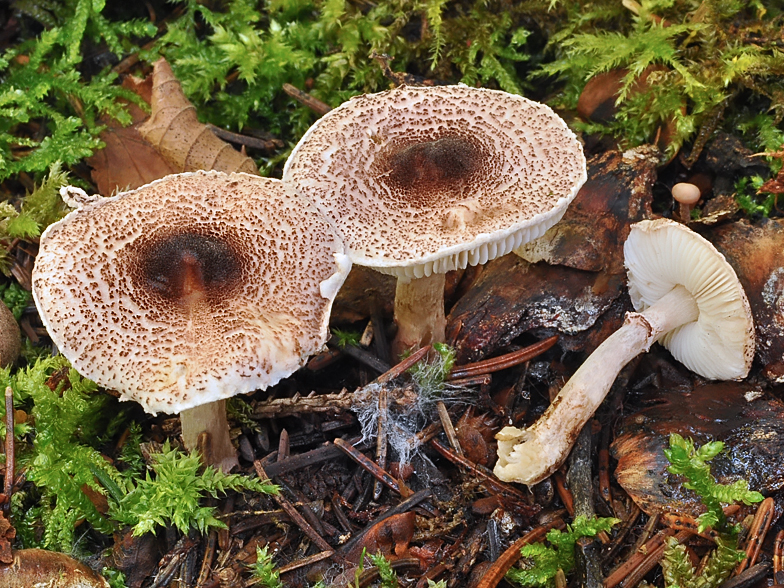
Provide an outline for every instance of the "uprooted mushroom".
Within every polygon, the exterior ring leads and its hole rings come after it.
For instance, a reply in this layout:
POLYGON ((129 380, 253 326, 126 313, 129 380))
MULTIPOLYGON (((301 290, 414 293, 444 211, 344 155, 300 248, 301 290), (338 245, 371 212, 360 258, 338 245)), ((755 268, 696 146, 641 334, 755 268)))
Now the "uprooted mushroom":
POLYGON ((445 272, 487 262, 539 236, 560 219, 586 178, 585 159, 577 138, 549 107, 506 92, 457 85, 432 87, 401 87, 381 93, 355 97, 325 115, 303 136, 286 163, 282 178, 332 219, 344 235, 352 262, 398 277, 395 310, 398 333, 392 349, 397 352, 444 339, 445 322, 443 293, 445 272))
POLYGON ((121 399, 138 401, 148 412, 181 413, 184 443, 190 450, 202 430, 210 433, 211 462, 228 471, 238 460, 230 440, 224 404, 228 397, 273 385, 296 370, 326 342, 331 304, 350 267, 341 239, 319 212, 279 181, 241 173, 196 172, 169 176, 132 191, 107 198, 89 198, 72 189, 65 194, 80 197, 84 205, 44 231, 33 273, 34 297, 45 326, 61 352, 82 375, 121 393, 121 399))
POLYGON ((731 266, 709 242, 683 225, 667 219, 635 223, 624 246, 625 263, 628 269, 629 293, 636 312, 627 314, 623 326, 604 341, 579 368, 562 389, 542 416, 529 428, 504 427, 495 437, 499 440, 498 459, 494 472, 501 480, 533 484, 547 477, 563 463, 579 433, 601 403, 623 366, 658 341, 668 348, 674 357, 691 370, 709 379, 741 379, 748 374, 755 351, 754 325, 746 295, 731 266))

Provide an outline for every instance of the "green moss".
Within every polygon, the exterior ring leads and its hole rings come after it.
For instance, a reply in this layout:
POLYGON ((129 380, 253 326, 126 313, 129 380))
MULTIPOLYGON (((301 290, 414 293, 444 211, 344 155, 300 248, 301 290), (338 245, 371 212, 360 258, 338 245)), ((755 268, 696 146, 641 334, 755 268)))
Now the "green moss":
POLYGON ((521 554, 524 559, 523 568, 513 568, 507 573, 506 578, 523 586, 546 587, 555 585, 555 576, 560 569, 567 575, 575 566, 575 556, 574 551, 577 540, 583 537, 594 537, 600 532, 607 532, 621 520, 612 518, 597 518, 589 519, 583 516, 577 516, 564 532, 554 528, 548 532, 546 537, 548 544, 540 543, 534 543, 524 546, 521 550, 521 554))
POLYGON ((716 544, 701 572, 697 574, 684 547, 672 538, 668 539, 662 563, 666 588, 709 588, 719 586, 745 556, 745 552, 738 549, 739 526, 729 524, 721 505, 741 502, 748 505, 764 500, 759 492, 749 490, 747 481, 741 480, 729 485, 719 484, 711 474, 709 462, 724 449, 723 442, 709 442, 697 448, 692 440, 673 433, 670 437, 669 446, 664 452, 670 464, 668 472, 685 476, 684 487, 694 491, 707 510, 698 519, 700 533, 709 527, 717 533, 716 544))
POLYGON ((557 58, 542 67, 541 74, 558 76, 566 86, 560 101, 573 108, 584 85, 594 75, 622 68, 625 73, 616 102, 619 111, 611 123, 588 125, 587 130, 612 134, 629 146, 652 140, 660 127, 670 124, 672 132, 668 149, 673 153, 703 129, 709 132, 711 125, 752 98, 760 98, 760 111, 770 110, 777 128, 784 114, 784 55, 776 45, 782 19, 779 13, 766 11, 760 3, 752 1, 709 1, 698 3, 674 0, 644 0, 639 7, 639 14, 618 7, 618 3, 601 2, 587 4, 579 8, 568 4, 569 24, 550 41, 557 58), (643 88, 634 85, 647 73, 647 82, 643 88))

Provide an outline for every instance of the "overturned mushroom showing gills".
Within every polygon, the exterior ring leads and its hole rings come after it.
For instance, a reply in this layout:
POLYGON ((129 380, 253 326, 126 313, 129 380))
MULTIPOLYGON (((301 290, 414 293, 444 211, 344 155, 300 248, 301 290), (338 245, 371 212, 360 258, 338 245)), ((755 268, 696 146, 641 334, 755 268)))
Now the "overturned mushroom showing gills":
POLYGON ((304 134, 286 164, 282 178, 334 220, 344 236, 353 262, 398 277, 394 317, 398 325, 397 351, 443 339, 445 326, 443 294, 445 272, 487 262, 539 236, 560 219, 586 178, 585 161, 581 146, 566 124, 549 107, 506 92, 457 85, 432 87, 401 87, 381 93, 355 97, 325 115, 304 134))
POLYGON ((626 363, 658 341, 668 348, 674 357, 691 370, 709 379, 741 379, 748 374, 755 350, 753 320, 746 296, 733 270, 723 257, 709 242, 680 223, 665 219, 635 223, 624 246, 625 263, 628 271, 629 291, 636 312, 628 314, 622 327, 604 341, 575 373, 542 416, 529 428, 504 427, 497 435, 499 458, 494 471, 501 480, 533 484, 547 477, 563 463, 580 431, 602 402, 619 372, 626 363))
POLYGON ((33 273, 34 296, 43 321, 61 352, 82 375, 121 393, 122 399, 138 401, 148 412, 182 413, 183 439, 191 449, 200 430, 211 434, 212 462, 227 470, 238 459, 229 439, 223 402, 228 397, 270 386, 294 372, 326 342, 331 304, 350 267, 342 242, 328 221, 312 206, 290 191, 281 181, 241 173, 197 172, 168 176, 136 190, 86 204, 45 230, 33 273))

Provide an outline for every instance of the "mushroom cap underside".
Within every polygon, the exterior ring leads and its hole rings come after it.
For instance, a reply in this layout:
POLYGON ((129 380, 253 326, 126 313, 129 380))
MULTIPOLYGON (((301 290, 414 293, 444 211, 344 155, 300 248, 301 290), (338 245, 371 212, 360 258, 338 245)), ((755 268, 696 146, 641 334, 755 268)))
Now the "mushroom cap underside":
POLYGON ((343 233, 353 262, 390 274, 419 277, 486 262, 538 237, 559 220, 586 179, 585 158, 575 135, 549 107, 506 92, 458 85, 427 87, 401 87, 384 92, 357 96, 326 114, 308 130, 289 156, 282 178, 329 216, 343 233))
POLYGON ((694 298, 699 310, 699 319, 668 332, 660 340, 681 363, 694 372, 711 379, 740 379, 748 374, 754 356, 755 344, 753 319, 747 297, 732 267, 710 242, 680 223, 667 219, 641 221, 633 225, 624 247, 625 262, 628 272, 629 293, 635 309, 639 311, 646 309, 678 285, 682 285, 694 298))
POLYGON ((326 342, 331 304, 350 267, 342 241, 324 216, 279 181, 241 173, 197 172, 169 176, 133 191, 107 198, 74 211, 44 232, 33 273, 33 293, 43 321, 59 350, 82 375, 121 393, 123 398, 137 401, 149 412, 175 412, 270 385, 291 374, 326 342))

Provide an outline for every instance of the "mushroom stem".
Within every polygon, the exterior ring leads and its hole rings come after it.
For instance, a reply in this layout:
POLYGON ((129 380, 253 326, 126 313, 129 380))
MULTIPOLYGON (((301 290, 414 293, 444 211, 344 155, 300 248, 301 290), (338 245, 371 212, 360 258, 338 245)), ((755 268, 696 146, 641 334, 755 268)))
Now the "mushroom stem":
POLYGON ((497 434, 499 459, 494 470, 495 475, 503 481, 512 481, 532 485, 552 474, 566 459, 579 433, 606 396, 621 369, 634 357, 650 348, 653 343, 671 330, 698 319, 699 311, 694 297, 682 286, 678 285, 652 306, 639 313, 628 313, 622 327, 606 339, 577 370, 541 417, 530 427, 524 430, 509 426, 504 428, 497 434))
POLYGON ((208 446, 204 450, 203 460, 206 465, 212 465, 226 473, 230 472, 232 468, 239 465, 236 450, 231 442, 226 412, 226 400, 221 400, 184 410, 180 414, 183 443, 189 451, 193 451, 198 445, 198 437, 203 431, 209 434, 208 446))
POLYGON ((397 334, 392 344, 392 351, 396 358, 405 351, 412 348, 416 349, 434 342, 443 342, 445 338, 445 327, 446 323, 444 305, 445 273, 435 273, 430 276, 408 280, 398 278, 396 289, 394 316, 398 329, 397 334))

